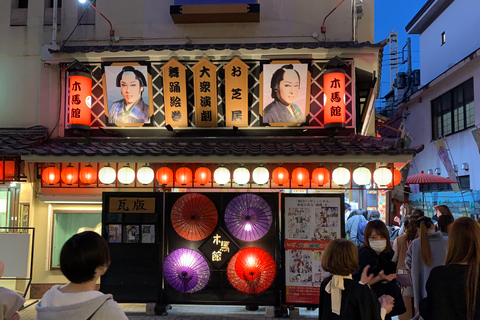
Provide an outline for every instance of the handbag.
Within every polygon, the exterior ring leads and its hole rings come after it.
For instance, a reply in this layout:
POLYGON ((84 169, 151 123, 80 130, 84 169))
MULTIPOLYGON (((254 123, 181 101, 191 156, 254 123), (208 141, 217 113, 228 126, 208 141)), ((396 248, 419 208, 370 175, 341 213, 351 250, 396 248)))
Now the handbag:
POLYGON ((86 320, 91 320, 92 318, 96 313, 107 301, 111 299, 110 297, 108 298, 101 304, 100 305, 86 320))

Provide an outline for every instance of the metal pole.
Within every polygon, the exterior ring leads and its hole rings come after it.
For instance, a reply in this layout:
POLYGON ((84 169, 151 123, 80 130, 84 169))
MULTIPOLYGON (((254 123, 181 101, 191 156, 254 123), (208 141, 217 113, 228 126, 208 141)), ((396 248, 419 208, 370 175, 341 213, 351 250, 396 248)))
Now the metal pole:
POLYGON ((56 41, 57 35, 57 22, 58 4, 58 0, 54 0, 53 2, 53 6, 52 11, 53 9, 52 15, 53 19, 52 26, 52 42, 51 44, 53 49, 56 49, 57 47, 56 41))

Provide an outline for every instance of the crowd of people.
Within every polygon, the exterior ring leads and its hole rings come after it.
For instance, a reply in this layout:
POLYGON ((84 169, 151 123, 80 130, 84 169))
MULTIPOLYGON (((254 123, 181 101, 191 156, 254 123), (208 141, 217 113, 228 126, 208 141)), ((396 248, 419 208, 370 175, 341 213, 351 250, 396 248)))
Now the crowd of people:
POLYGON ((348 240, 339 238, 328 245, 322 260, 322 267, 333 275, 322 282, 319 307, 319 319, 389 319, 397 315, 399 320, 415 319, 434 320, 471 320, 480 319, 480 223, 468 217, 462 217, 455 220, 449 208, 444 205, 434 206, 435 214, 433 218, 424 216, 423 211, 418 209, 412 210, 407 204, 401 207, 401 217, 397 221, 400 225, 400 231, 389 228, 378 217, 377 211, 367 215, 360 210, 353 210, 346 221, 345 229, 348 240), (362 223, 366 225, 362 235, 362 223))

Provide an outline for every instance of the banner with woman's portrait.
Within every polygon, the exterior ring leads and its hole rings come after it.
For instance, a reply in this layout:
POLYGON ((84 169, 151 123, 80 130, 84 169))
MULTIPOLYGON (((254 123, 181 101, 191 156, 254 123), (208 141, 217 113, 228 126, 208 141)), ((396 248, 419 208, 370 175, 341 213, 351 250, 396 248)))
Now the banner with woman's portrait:
POLYGON ((261 110, 263 111, 263 123, 276 124, 297 125, 306 122, 306 116, 309 111, 309 87, 310 83, 309 79, 308 64, 294 63, 275 63, 263 65, 262 102, 261 110))
POLYGON ((151 122, 151 117, 153 114, 153 102, 151 96, 151 77, 148 72, 148 67, 137 63, 131 64, 114 64, 104 67, 105 72, 103 77, 105 90, 104 103, 105 113, 108 125, 123 126, 142 126, 151 122))

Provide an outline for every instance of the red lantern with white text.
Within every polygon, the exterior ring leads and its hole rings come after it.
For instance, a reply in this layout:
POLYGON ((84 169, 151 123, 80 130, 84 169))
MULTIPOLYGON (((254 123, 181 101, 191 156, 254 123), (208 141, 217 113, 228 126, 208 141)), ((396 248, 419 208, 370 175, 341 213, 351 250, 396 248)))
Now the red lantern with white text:
POLYGON ((73 128, 90 129, 91 119, 91 103, 92 81, 91 77, 88 73, 76 71, 70 72, 69 83, 69 88, 70 92, 68 105, 69 109, 68 115, 69 123, 69 128, 73 128))
POLYGON ((275 183, 280 186, 282 186, 287 183, 288 183, 289 178, 289 174, 287 169, 283 167, 278 167, 272 171, 272 178, 275 183))
POLYGON ((189 184, 192 180, 192 170, 187 167, 182 167, 176 170, 176 181, 183 185, 189 184))
POLYGON ((72 166, 70 165, 69 165, 62 170, 61 175, 62 182, 68 185, 70 185, 75 184, 78 180, 78 170, 72 166))
POLYGON ((304 186, 302 185, 308 184, 309 178, 309 173, 307 169, 302 167, 297 167, 299 168, 294 169, 292 173, 292 178, 293 182, 299 186, 304 186))
POLYGON ((48 167, 44 169, 42 173, 42 178, 43 182, 50 185, 54 185, 58 183, 60 179, 60 170, 55 167, 48 167))
POLYGON ((346 120, 345 103, 345 73, 343 69, 330 69, 325 72, 323 77, 324 93, 324 127, 326 128, 345 127, 346 120))
POLYGON ((87 185, 89 185, 95 183, 97 179, 97 171, 91 165, 87 165, 87 166, 81 169, 79 174, 79 178, 81 182, 87 185))
POLYGON ((159 184, 166 185, 172 182, 173 180, 173 171, 168 167, 162 167, 156 171, 156 179, 159 184))
POLYGON ((326 184, 330 181, 330 176, 329 171, 325 168, 316 168, 312 173, 312 178, 313 182, 319 186, 322 186, 326 184))

